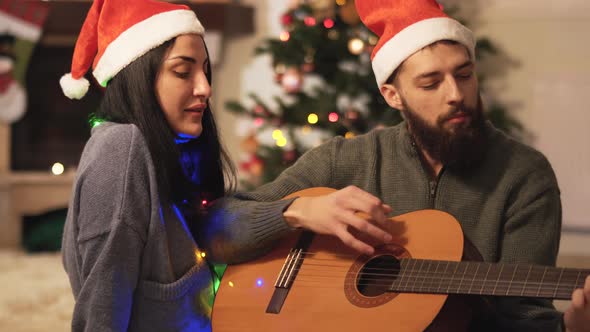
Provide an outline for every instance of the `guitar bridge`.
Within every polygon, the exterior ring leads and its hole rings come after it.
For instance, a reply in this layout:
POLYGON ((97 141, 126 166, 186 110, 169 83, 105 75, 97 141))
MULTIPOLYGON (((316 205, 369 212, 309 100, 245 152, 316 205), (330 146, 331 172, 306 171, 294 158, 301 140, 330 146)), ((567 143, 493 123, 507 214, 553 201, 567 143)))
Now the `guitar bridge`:
POLYGON ((308 249, 312 241, 314 234, 310 232, 304 231, 301 235, 297 242, 296 246, 290 252, 286 259, 275 283, 275 289, 266 310, 266 313, 278 314, 280 312, 292 285, 302 264, 308 249))

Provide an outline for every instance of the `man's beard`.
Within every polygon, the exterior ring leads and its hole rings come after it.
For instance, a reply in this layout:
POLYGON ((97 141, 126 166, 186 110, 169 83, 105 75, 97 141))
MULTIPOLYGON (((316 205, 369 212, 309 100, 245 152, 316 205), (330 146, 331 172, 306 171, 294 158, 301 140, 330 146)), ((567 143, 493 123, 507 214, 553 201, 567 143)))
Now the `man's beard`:
POLYGON ((402 100, 405 109, 402 113, 407 121, 411 134, 416 144, 428 153, 430 157, 439 161, 447 167, 457 168, 465 170, 474 168, 482 161, 487 150, 487 138, 485 132, 485 118, 481 98, 480 96, 476 108, 468 108, 464 104, 438 117, 434 126, 430 125, 413 110, 402 100), (467 121, 455 124, 452 123, 448 124, 448 120, 461 115, 470 117, 467 121))

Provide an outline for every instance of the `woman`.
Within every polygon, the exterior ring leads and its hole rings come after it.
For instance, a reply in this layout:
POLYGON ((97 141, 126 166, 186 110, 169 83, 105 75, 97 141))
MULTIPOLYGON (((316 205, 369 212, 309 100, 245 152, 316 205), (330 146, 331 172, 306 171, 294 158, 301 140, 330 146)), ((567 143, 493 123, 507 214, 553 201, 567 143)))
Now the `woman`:
POLYGON ((210 308, 213 297, 212 272, 195 240, 198 236, 194 232, 209 202, 223 195, 234 183, 234 171, 219 141, 215 123, 209 107, 211 92, 211 71, 207 50, 202 37, 203 29, 195 14, 185 6, 149 0, 95 0, 82 29, 74 53, 71 73, 64 76, 59 83, 69 98, 82 98, 89 86, 83 77, 93 61, 93 74, 99 83, 106 87, 103 100, 94 118, 96 125, 81 157, 63 236, 63 260, 76 300, 72 324, 72 331, 210 331, 210 308))

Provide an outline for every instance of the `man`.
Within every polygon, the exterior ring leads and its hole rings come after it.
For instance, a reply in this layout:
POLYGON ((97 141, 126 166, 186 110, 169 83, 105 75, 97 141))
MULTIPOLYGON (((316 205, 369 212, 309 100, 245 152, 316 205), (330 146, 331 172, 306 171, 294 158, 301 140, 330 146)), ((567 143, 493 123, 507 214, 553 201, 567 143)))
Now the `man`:
MULTIPOLYGON (((475 70, 474 39, 471 31, 445 15, 434 0, 383 1, 375 0, 356 0, 356 6, 363 22, 380 37, 372 57, 373 69, 382 94, 388 104, 402 112, 405 123, 348 140, 337 138, 307 153, 273 182, 252 192, 225 199, 211 216, 218 227, 208 235, 213 257, 223 257, 226 251, 243 250, 243 259, 249 259, 293 228, 306 228, 317 233, 334 235, 358 251, 371 254, 374 249, 350 233, 351 227, 387 242, 390 238, 381 228, 389 214, 399 214, 422 209, 439 209, 452 214, 460 222, 466 237, 473 243, 487 262, 531 263, 545 265, 555 265, 559 242, 561 222, 560 194, 553 170, 542 154, 509 138, 485 121, 475 70), (339 190, 329 195, 280 200, 283 196, 310 187, 331 187, 339 190), (243 246, 216 248, 214 238, 242 238, 243 246), (369 215, 369 220, 362 219, 354 213, 361 211, 369 215)), ((472 325, 472 330, 561 331, 564 325, 570 331, 588 331, 590 327, 590 278, 583 290, 574 291, 572 304, 563 319, 548 300, 497 298, 492 300, 495 311, 472 325)))

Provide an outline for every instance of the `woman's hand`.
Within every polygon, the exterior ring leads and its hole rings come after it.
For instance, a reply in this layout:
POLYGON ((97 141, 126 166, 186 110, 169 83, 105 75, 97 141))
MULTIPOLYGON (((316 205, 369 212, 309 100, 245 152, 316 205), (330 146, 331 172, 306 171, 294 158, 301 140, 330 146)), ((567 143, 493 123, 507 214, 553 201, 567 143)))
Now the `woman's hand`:
POLYGON ((382 229, 388 221, 387 216, 392 210, 390 206, 386 205, 378 198, 354 186, 349 186, 345 188, 324 196, 308 197, 298 197, 283 214, 287 223, 292 227, 307 229, 319 234, 325 234, 337 236, 345 244, 358 251, 369 255, 374 252, 374 248, 368 244, 360 240, 351 233, 350 228, 351 227, 380 241, 391 241, 391 235, 382 229), (366 214, 369 218, 363 218, 357 214, 359 212, 366 214))

